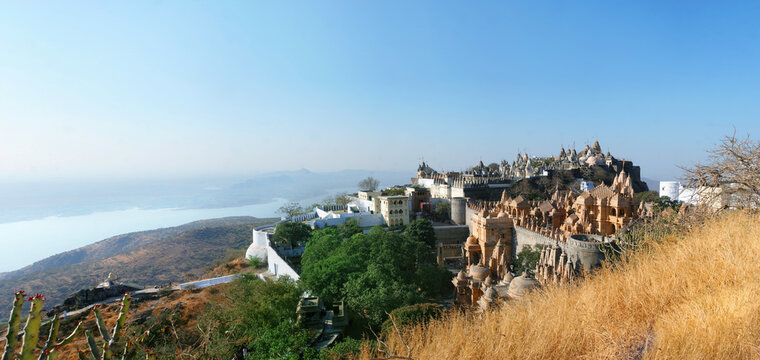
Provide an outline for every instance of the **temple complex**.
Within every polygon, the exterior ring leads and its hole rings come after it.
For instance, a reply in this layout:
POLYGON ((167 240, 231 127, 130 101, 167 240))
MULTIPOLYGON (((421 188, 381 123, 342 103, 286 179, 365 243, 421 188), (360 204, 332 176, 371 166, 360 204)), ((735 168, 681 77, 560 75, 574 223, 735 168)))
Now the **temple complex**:
POLYGON ((640 167, 634 166, 631 161, 619 159, 611 155, 609 151, 604 153, 597 140, 592 146, 586 145, 584 149, 579 152, 574 149, 566 149, 562 146, 557 156, 530 156, 526 153, 520 153, 512 163, 505 160, 501 161, 497 167, 488 167, 481 161, 471 169, 457 172, 449 171, 439 172, 423 161, 417 168, 417 177, 412 179, 413 183, 430 189, 432 198, 451 199, 457 197, 466 197, 479 200, 496 200, 503 189, 521 180, 544 176, 550 176, 555 172, 562 171, 571 172, 574 178, 592 177, 597 166, 612 174, 626 173, 630 176, 632 188, 638 192, 648 190, 647 186, 640 178, 640 167))
POLYGON ((456 302, 460 304, 477 305, 486 310, 497 298, 518 298, 534 287, 551 282, 569 281, 599 265, 604 258, 601 248, 612 244, 614 234, 637 217, 648 216, 651 208, 634 201, 631 177, 622 170, 615 178, 611 186, 601 185, 579 194, 571 190, 562 190, 557 185, 551 199, 543 201, 532 201, 520 196, 510 199, 503 190, 501 200, 496 202, 472 201, 466 205, 472 213, 469 220, 470 234, 464 243, 465 267, 452 282, 456 288, 456 302), (544 246, 535 271, 535 278, 526 273, 516 278, 510 273, 512 260, 519 248, 526 245, 544 246))

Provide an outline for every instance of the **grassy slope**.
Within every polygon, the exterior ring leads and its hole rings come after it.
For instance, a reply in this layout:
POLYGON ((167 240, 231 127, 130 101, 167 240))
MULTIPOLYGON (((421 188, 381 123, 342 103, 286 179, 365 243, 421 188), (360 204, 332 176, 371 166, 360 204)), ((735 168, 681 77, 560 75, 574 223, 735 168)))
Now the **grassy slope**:
POLYGON ((205 222, 203 226, 181 227, 185 231, 174 232, 174 228, 122 235, 110 239, 119 239, 127 235, 140 245, 125 246, 128 250, 97 259, 47 268, 0 281, 0 294, 7 294, 0 297, 0 314, 8 314, 13 292, 22 289, 29 293, 43 293, 48 299, 48 304, 52 306, 62 302, 65 297, 80 289, 94 286, 101 281, 111 272, 119 276, 121 280, 146 285, 155 285, 171 282, 177 282, 194 279, 216 260, 225 256, 228 249, 245 249, 251 242, 251 228, 255 225, 272 222, 272 219, 259 219, 249 218, 245 221, 219 222, 205 222))
MULTIPOLYGON (((446 319, 432 323, 426 328, 409 329, 404 337, 411 343, 413 359, 467 359, 500 358, 515 359, 604 358, 717 359, 760 358, 760 243, 760 216, 740 213, 735 213, 711 221, 703 228, 658 246, 650 254, 640 253, 630 262, 615 270, 603 269, 591 278, 575 286, 554 286, 535 293, 523 301, 509 303, 494 311, 483 315, 453 313, 446 319)), ((406 355, 406 349, 396 337, 390 340, 397 354, 406 355)))

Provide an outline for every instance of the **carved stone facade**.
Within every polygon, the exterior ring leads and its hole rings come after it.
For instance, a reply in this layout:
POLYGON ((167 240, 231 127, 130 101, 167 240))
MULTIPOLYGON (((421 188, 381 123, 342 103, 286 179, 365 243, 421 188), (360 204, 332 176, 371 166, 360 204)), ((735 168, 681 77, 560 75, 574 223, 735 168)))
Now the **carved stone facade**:
POLYGON ((536 266, 535 273, 535 278, 543 285, 550 283, 569 282, 574 279, 576 271, 573 263, 559 246, 550 247, 544 248, 541 252, 540 258, 536 266))
POLYGON ((489 199, 491 194, 498 196, 499 189, 519 180, 548 175, 554 171, 572 171, 576 172, 588 170, 593 166, 601 166, 612 172, 617 173, 625 172, 632 177, 633 185, 637 192, 647 190, 646 184, 640 180, 640 168, 630 161, 618 159, 612 156, 609 151, 605 154, 597 141, 592 146, 586 145, 582 151, 578 152, 574 149, 561 148, 558 156, 530 156, 526 153, 518 154, 515 160, 511 162, 504 160, 496 167, 488 167, 481 160, 475 167, 463 172, 438 172, 423 161, 418 167, 417 178, 412 178, 412 183, 430 188, 432 197, 449 199, 455 197, 467 197, 481 199, 489 199))
POLYGON ((565 241, 573 234, 590 234, 611 235, 630 222, 635 218, 649 215, 650 207, 641 205, 633 200, 633 190, 630 177, 624 172, 620 172, 615 178, 611 187, 602 185, 576 196, 572 191, 556 189, 551 199, 543 201, 530 201, 521 196, 509 199, 503 191, 501 201, 495 203, 491 202, 471 202, 469 206, 480 211, 487 209, 493 212, 504 212, 512 218, 515 224, 560 241, 565 241))
POLYGON ((556 189, 551 199, 544 201, 530 201, 521 196, 509 198, 504 191, 499 202, 471 202, 468 206, 479 211, 471 216, 470 234, 464 245, 466 271, 461 271, 453 281, 457 291, 456 302, 460 304, 478 305, 483 309, 490 307, 498 297, 511 298, 520 297, 539 284, 570 281, 581 273, 599 265, 604 256, 600 248, 609 245, 608 237, 637 217, 647 215, 649 207, 639 205, 633 199, 633 191, 630 177, 623 171, 615 179, 611 187, 603 185, 577 195, 573 191, 556 189), (510 271, 516 226, 544 236, 547 241, 554 241, 555 245, 543 249, 536 270, 534 278, 526 274, 514 279, 510 271))

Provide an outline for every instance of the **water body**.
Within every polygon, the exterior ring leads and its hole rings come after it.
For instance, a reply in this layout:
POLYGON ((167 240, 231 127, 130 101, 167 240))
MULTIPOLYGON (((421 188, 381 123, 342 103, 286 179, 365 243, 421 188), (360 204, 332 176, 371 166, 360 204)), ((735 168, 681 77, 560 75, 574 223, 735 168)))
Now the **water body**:
POLYGON ((262 218, 278 217, 277 209, 287 201, 296 201, 303 205, 318 203, 327 196, 342 192, 354 192, 359 180, 371 175, 381 180, 381 187, 409 182, 409 174, 402 172, 381 172, 361 170, 346 170, 323 173, 302 170, 266 173, 245 180, 235 179, 177 180, 130 182, 75 183, 0 183, 0 272, 12 271, 52 255, 71 250, 120 234, 175 226, 198 220, 232 216, 250 216, 262 218))
MULTIPOLYGON (((176 208, 150 209, 133 208, 124 210, 96 212, 87 215, 65 216, 52 216, 39 219, 6 223, 0 224, 0 272, 12 271, 52 255, 71 250, 120 234, 176 226, 199 220, 233 216, 250 216, 262 218, 279 217, 277 209, 291 200, 276 199, 272 202, 244 206, 201 209, 180 209, 176 208)), ((317 202, 325 196, 302 199, 299 203, 305 205, 317 202)), ((347 190, 341 189, 330 192, 335 193, 347 190)))
POLYGON ((61 217, 55 216, 40 219, 0 224, 0 250, 0 272, 15 270, 52 255, 84 246, 112 236, 131 232, 176 226, 199 220, 231 216, 275 217, 276 210, 287 200, 279 199, 273 202, 246 206, 211 209, 145 209, 135 208, 117 211, 96 212, 88 215, 68 216, 61 217))

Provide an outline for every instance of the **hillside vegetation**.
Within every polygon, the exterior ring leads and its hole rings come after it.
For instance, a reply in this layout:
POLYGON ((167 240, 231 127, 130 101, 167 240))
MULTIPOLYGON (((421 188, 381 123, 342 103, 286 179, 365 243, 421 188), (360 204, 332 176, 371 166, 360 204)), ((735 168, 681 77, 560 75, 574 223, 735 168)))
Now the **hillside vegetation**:
MULTIPOLYGON (((85 247, 45 259, 28 268, 23 269, 0 281, 0 294, 11 294, 18 290, 24 290, 28 293, 43 293, 48 299, 50 306, 60 303, 70 294, 80 289, 96 286, 110 273, 118 275, 121 280, 144 285, 152 285, 196 279, 216 260, 224 257, 229 250, 245 249, 251 243, 251 228, 257 225, 271 223, 273 219, 258 219, 250 217, 237 217, 200 221, 176 227, 119 235, 85 247)), ((0 297, 0 313, 7 313, 10 309, 10 297, 0 297)))
POLYGON ((406 356, 410 350, 413 359, 541 359, 586 358, 729 359, 760 358, 760 227, 760 216, 743 212, 734 212, 711 220, 704 226, 689 233, 671 237, 614 268, 608 267, 573 285, 553 286, 533 293, 524 300, 504 304, 496 310, 483 314, 453 312, 438 320, 431 321, 428 326, 403 329, 401 337, 393 336, 386 340, 394 354, 406 356))

